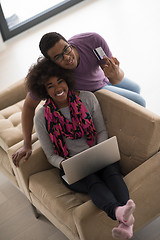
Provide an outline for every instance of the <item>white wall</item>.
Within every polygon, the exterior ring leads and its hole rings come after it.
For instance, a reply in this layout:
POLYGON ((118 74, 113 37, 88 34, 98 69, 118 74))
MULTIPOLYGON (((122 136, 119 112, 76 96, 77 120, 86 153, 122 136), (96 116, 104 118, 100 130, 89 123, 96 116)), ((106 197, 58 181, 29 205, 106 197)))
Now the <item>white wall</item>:
POLYGON ((147 0, 143 1, 135 0, 85 0, 71 8, 20 34, 1 45, 1 49, 5 47, 5 50, 0 52, 0 86, 1 90, 7 87, 13 83, 25 77, 31 64, 34 63, 40 54, 38 43, 43 34, 52 31, 56 31, 60 33, 67 39, 75 34, 83 32, 94 31, 102 35, 106 40, 113 54, 120 62, 120 66, 124 71, 126 76, 138 83, 141 87, 141 93, 147 102, 147 108, 159 114, 160 114, 159 100, 160 96, 159 92, 160 86, 160 26, 159 28, 160 18, 159 10, 160 8, 160 2, 156 0, 147 0))

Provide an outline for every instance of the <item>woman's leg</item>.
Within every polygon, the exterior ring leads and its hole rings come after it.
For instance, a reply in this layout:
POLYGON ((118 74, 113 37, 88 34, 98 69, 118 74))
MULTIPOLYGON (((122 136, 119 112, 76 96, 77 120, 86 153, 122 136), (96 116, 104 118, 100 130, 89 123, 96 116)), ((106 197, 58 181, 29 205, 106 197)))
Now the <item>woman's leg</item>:
POLYGON ((119 202, 121 206, 125 205, 129 199, 129 194, 128 189, 121 175, 120 170, 119 162, 117 162, 115 163, 110 165, 97 172, 98 175, 104 182, 113 194, 118 202, 119 202))
POLYGON ((146 102, 145 101, 139 93, 140 93, 140 89, 139 85, 130 80, 126 78, 123 78, 123 79, 119 84, 115 85, 110 84, 110 83, 104 86, 102 89, 106 89, 127 98, 144 107, 146 106, 146 102))
POLYGON ((119 226, 115 228, 113 228, 112 233, 113 238, 117 238, 130 239, 133 235, 133 228, 134 218, 133 213, 135 209, 135 203, 130 199, 129 201, 129 194, 128 189, 126 185, 121 176, 119 165, 119 162, 116 163, 111 165, 99 171, 98 174, 103 180, 112 192, 121 206, 120 205, 112 210, 113 212, 114 210, 115 217, 119 222, 119 226))
POLYGON ((117 220, 124 223, 125 225, 129 226, 133 225, 134 221, 134 218, 133 213, 135 209, 135 205, 134 201, 130 199, 131 200, 128 200, 126 204, 124 206, 120 206, 115 209, 115 213, 116 217, 117 220))
POLYGON ((62 180, 62 181, 66 187, 73 191, 77 192, 82 193, 88 194, 88 189, 85 182, 85 178, 74 183, 69 185, 62 177, 64 175, 64 171, 62 169, 60 172, 60 176, 62 180))
POLYGON ((134 218, 133 213, 135 209, 135 202, 134 204, 133 200, 129 200, 126 205, 125 205, 121 207, 117 207, 115 211, 116 211, 116 215, 117 219, 119 222, 119 226, 112 229, 112 234, 113 238, 128 239, 130 239, 133 235, 133 228, 134 218), (125 220, 126 218, 126 222, 125 220))
POLYGON ((130 239, 133 235, 133 225, 129 226, 124 225, 126 224, 120 223, 119 226, 112 229, 112 234, 113 238, 120 239, 130 239))
MULTIPOLYGON (((114 220, 118 220, 115 213, 116 209, 120 208, 124 204, 119 202, 118 202, 112 192, 107 186, 100 178, 99 175, 101 176, 101 173, 103 173, 102 175, 107 171, 99 171, 98 173, 89 175, 89 176, 73 184, 69 185, 62 179, 65 185, 71 190, 83 193, 88 193, 90 196, 93 202, 97 207, 106 212, 108 216, 112 218, 114 220)), ((128 226, 129 225, 125 225, 122 221, 122 223, 120 223, 118 227, 113 229, 112 232, 112 236, 116 238, 124 238, 129 239, 133 234, 133 224, 128 226)), ((126 202, 129 197, 128 190, 127 188, 127 191, 123 189, 126 185, 122 184, 124 186, 120 189, 125 191, 123 191, 117 194, 119 195, 122 202, 126 202), (122 197, 123 193, 125 193, 124 196, 123 195, 122 197)), ((113 173, 109 174, 113 181, 113 176, 119 175, 119 167, 115 166, 111 166, 110 171, 113 173)), ((115 188, 118 190, 120 185, 118 181, 118 187, 115 188)), ((62 173, 61 171, 61 175, 62 177, 62 173)), ((127 215, 128 217, 128 213, 127 211, 127 215)), ((116 181, 113 182, 117 182, 117 179, 116 181)), ((109 186, 111 186, 110 183, 109 186)), ((106 181, 106 176, 105 179, 106 181)))
POLYGON ((84 193, 88 193, 90 196, 93 202, 97 207, 106 212, 108 216, 112 218, 114 220, 116 220, 115 211, 115 209, 119 206, 121 206, 121 203, 117 202, 117 201, 114 195, 106 185, 99 177, 97 174, 91 174, 83 179, 74 183, 70 185, 68 185, 62 178, 62 180, 67 187, 72 190, 78 192, 84 193))

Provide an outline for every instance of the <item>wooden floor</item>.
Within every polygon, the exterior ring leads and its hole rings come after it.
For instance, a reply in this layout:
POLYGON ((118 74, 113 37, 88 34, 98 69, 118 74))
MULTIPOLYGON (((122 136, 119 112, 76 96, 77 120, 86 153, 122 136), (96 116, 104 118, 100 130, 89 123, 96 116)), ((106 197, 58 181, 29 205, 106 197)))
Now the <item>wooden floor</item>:
POLYGON ((36 219, 32 211, 30 203, 26 197, 13 185, 0 173, 0 240, 68 240, 61 232, 42 215, 40 215, 39 219, 36 219))
MULTIPOLYGON (((0 172, 0 240, 69 240, 62 233, 41 214, 40 215, 39 219, 36 219, 32 211, 30 203, 26 197, 3 175, 0 172)), ((133 240, 160 240, 160 218, 149 225, 134 235, 133 240)))

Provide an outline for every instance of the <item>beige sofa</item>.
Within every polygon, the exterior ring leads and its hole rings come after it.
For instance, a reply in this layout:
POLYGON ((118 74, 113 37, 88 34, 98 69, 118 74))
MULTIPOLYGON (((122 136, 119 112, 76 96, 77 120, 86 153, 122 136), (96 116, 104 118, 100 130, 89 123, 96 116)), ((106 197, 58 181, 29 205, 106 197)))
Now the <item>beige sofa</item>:
MULTIPOLYGON (((0 109, 0 170, 24 193, 31 203, 71 240, 112 240, 111 231, 113 227, 119 224, 115 221, 111 220, 106 214, 94 206, 94 205, 87 195, 73 192, 67 189, 60 180, 59 174, 59 170, 51 166, 48 162, 37 139, 36 135, 33 130, 33 154, 25 164, 22 158, 19 169, 13 165, 11 157, 12 153, 20 147, 23 143, 20 119, 21 111, 26 92, 25 93, 23 79, 6 90, 0 93, 0 109)), ((100 103, 107 128, 110 136, 117 135, 121 156, 120 162, 125 181, 129 189, 131 198, 136 202, 136 206, 135 216, 136 220, 134 230, 137 231, 160 215, 160 151, 160 117, 144 108, 118 95, 105 90, 100 90, 95 93, 100 103)))

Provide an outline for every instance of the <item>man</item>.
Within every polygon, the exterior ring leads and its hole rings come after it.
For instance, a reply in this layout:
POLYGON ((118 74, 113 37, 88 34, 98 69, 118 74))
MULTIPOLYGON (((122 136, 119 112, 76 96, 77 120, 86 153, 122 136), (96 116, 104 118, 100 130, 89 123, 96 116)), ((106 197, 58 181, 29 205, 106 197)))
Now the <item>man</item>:
MULTIPOLYGON (((125 78, 124 77, 124 73, 119 66, 119 61, 113 57, 111 52, 106 42, 99 34, 95 33, 85 33, 74 36, 67 41, 63 36, 56 32, 52 32, 46 34, 41 38, 39 46, 41 51, 44 56, 57 64, 62 68, 74 70, 75 75, 76 79, 76 90, 87 90, 93 92, 100 89, 106 89, 112 91, 129 99, 145 107, 145 101, 139 94, 140 90, 139 86, 135 83, 125 78), (104 50, 106 55, 100 60, 95 56, 93 49, 100 47, 104 50)), ((33 119, 35 112, 35 110, 41 99, 37 99, 30 91, 26 97, 23 108, 22 115, 22 127, 24 138, 24 146, 20 149, 12 156, 14 161, 17 166, 19 161, 23 156, 25 161, 32 153, 31 135, 33 126, 33 119)))

